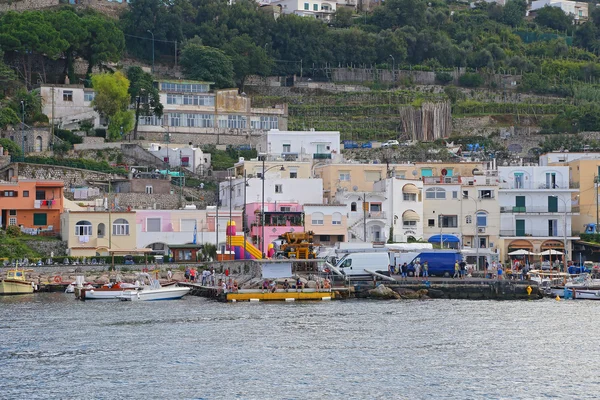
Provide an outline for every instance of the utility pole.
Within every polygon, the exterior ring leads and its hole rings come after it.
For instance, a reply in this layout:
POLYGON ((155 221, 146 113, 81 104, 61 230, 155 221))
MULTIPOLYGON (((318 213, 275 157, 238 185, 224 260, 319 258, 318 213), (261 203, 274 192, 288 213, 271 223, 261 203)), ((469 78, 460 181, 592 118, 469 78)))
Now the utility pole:
MULTIPOLYGON (((108 248, 109 252, 109 255, 112 250, 112 222, 111 215, 112 201, 110 197, 111 191, 111 178, 109 175, 108 186, 108 197, 107 201, 108 209, 108 214, 109 220, 108 227, 109 233, 108 231, 109 244, 108 248)), ((111 265, 114 269, 114 252, 112 255, 111 261, 111 265)))
POLYGON ((600 220, 599 205, 599 198, 598 200, 599 192, 599 186, 598 181, 599 177, 597 174, 594 179, 596 192, 595 201, 596 199, 596 223, 595 232, 593 233, 598 233, 599 231, 600 220))
POLYGON ((245 211, 246 205, 246 190, 247 182, 246 175, 246 171, 244 168, 244 180, 243 184, 244 192, 244 205, 242 211, 242 225, 244 240, 244 255, 243 257, 245 260, 246 256, 246 209, 245 211))
POLYGON ((182 152, 180 149, 180 155, 179 174, 179 187, 180 185, 179 201, 180 207, 182 207, 183 209, 182 196, 183 187, 182 184, 183 179, 182 172, 182 152))
POLYGON ((363 228, 364 242, 367 242, 367 209, 368 207, 366 201, 366 194, 364 191, 363 196, 363 219, 364 221, 363 228))
POLYGON ((146 31, 152 35, 152 73, 154 74, 155 69, 154 65, 155 57, 154 53, 155 47, 154 35, 152 31, 148 30, 146 31))
POLYGON ((26 150, 25 149, 25 138, 24 134, 25 118, 25 110, 24 101, 21 101, 22 111, 22 119, 21 130, 22 142, 23 162, 25 161, 26 150))
POLYGON ((54 131, 55 110, 54 105, 55 105, 55 101, 54 97, 55 95, 55 87, 53 86, 51 87, 52 99, 52 115, 51 130, 50 143, 50 148, 53 149, 54 131))
POLYGON ((219 231, 219 211, 218 213, 220 202, 220 186, 218 180, 217 181, 217 191, 216 212, 215 222, 216 242, 216 248, 218 252, 219 246, 219 237, 218 239, 219 231))

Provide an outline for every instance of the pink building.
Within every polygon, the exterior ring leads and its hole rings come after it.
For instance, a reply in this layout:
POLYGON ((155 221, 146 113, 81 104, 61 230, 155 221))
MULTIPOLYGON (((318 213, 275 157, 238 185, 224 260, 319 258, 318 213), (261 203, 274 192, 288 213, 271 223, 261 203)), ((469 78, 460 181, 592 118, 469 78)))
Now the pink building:
MULTIPOLYGON (((265 214, 265 221, 264 232, 265 238, 263 247, 261 250, 266 254, 268 249, 268 245, 279 238, 280 235, 287 232, 304 232, 304 213, 302 205, 295 202, 264 202, 265 214)), ((259 242, 263 243, 260 239, 262 235, 262 227, 260 223, 260 218, 261 202, 246 204, 247 219, 250 230, 250 234, 254 244, 260 249, 259 242)))

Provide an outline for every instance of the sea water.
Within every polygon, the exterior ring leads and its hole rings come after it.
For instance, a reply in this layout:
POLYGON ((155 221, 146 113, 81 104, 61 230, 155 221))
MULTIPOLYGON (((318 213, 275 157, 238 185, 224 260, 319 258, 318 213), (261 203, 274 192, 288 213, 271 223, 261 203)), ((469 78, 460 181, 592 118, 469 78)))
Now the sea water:
POLYGON ((190 296, 178 301, 154 302, 76 301, 71 294, 50 293, 0 298, 0 399, 70 398, 131 399, 319 399, 355 398, 359 399, 570 398, 595 397, 600 391, 596 366, 600 357, 596 336, 600 324, 599 301, 480 301, 438 300, 416 301, 347 301, 278 303, 221 303, 190 296))

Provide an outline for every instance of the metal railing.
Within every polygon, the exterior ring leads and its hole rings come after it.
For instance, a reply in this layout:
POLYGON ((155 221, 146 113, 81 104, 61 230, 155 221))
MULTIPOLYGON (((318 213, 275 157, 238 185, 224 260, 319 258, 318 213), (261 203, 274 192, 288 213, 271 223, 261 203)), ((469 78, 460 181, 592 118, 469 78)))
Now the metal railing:
POLYGON ((332 157, 331 153, 314 153, 313 155, 313 159, 331 159, 332 157))
POLYGON ((438 176, 434 177, 423 177, 423 183, 426 184, 456 184, 460 183, 460 177, 458 176, 438 176))
MULTIPOLYGON (((550 210, 547 206, 511 206, 506 207, 500 207, 500 213, 524 213, 540 214, 544 213, 563 214, 565 213, 565 210, 560 207, 554 210, 550 210)), ((570 210, 566 210, 567 214, 579 213, 579 206, 573 206, 570 210)))
POLYGON ((554 189, 556 190, 575 189, 574 185, 562 183, 558 184, 549 184, 545 182, 537 182, 526 182, 522 184, 516 184, 513 182, 504 182, 500 184, 500 189, 507 189, 536 190, 550 190, 554 189))
MULTIPOLYGON (((558 230, 540 229, 527 229, 525 230, 509 229, 507 230, 500 230, 500 236, 517 237, 550 237, 563 238, 563 232, 558 230)), ((566 236, 572 236, 568 231, 566 236)))

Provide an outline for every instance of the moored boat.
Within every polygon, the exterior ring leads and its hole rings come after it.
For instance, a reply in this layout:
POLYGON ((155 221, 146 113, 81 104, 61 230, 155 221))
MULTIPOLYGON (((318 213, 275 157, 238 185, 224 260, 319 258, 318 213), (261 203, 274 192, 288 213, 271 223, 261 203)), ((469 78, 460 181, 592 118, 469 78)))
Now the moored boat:
POLYGON ((150 285, 146 285, 138 289, 125 291, 120 295, 117 298, 124 301, 145 301, 168 300, 173 300, 181 298, 188 293, 191 289, 187 287, 171 286, 161 286, 158 280, 151 280, 150 285))
POLYGON ((34 292, 35 283, 26 279, 26 270, 16 268, 8 270, 6 278, 0 281, 0 295, 30 294, 34 292))
POLYGON ((600 290, 580 289, 572 289, 574 299, 587 300, 600 300, 600 290))
POLYGON ((81 300, 114 300, 116 299, 125 292, 133 290, 139 287, 139 285, 118 282, 111 285, 105 285, 99 288, 96 288, 88 286, 79 288, 75 286, 74 290, 76 297, 81 300))

